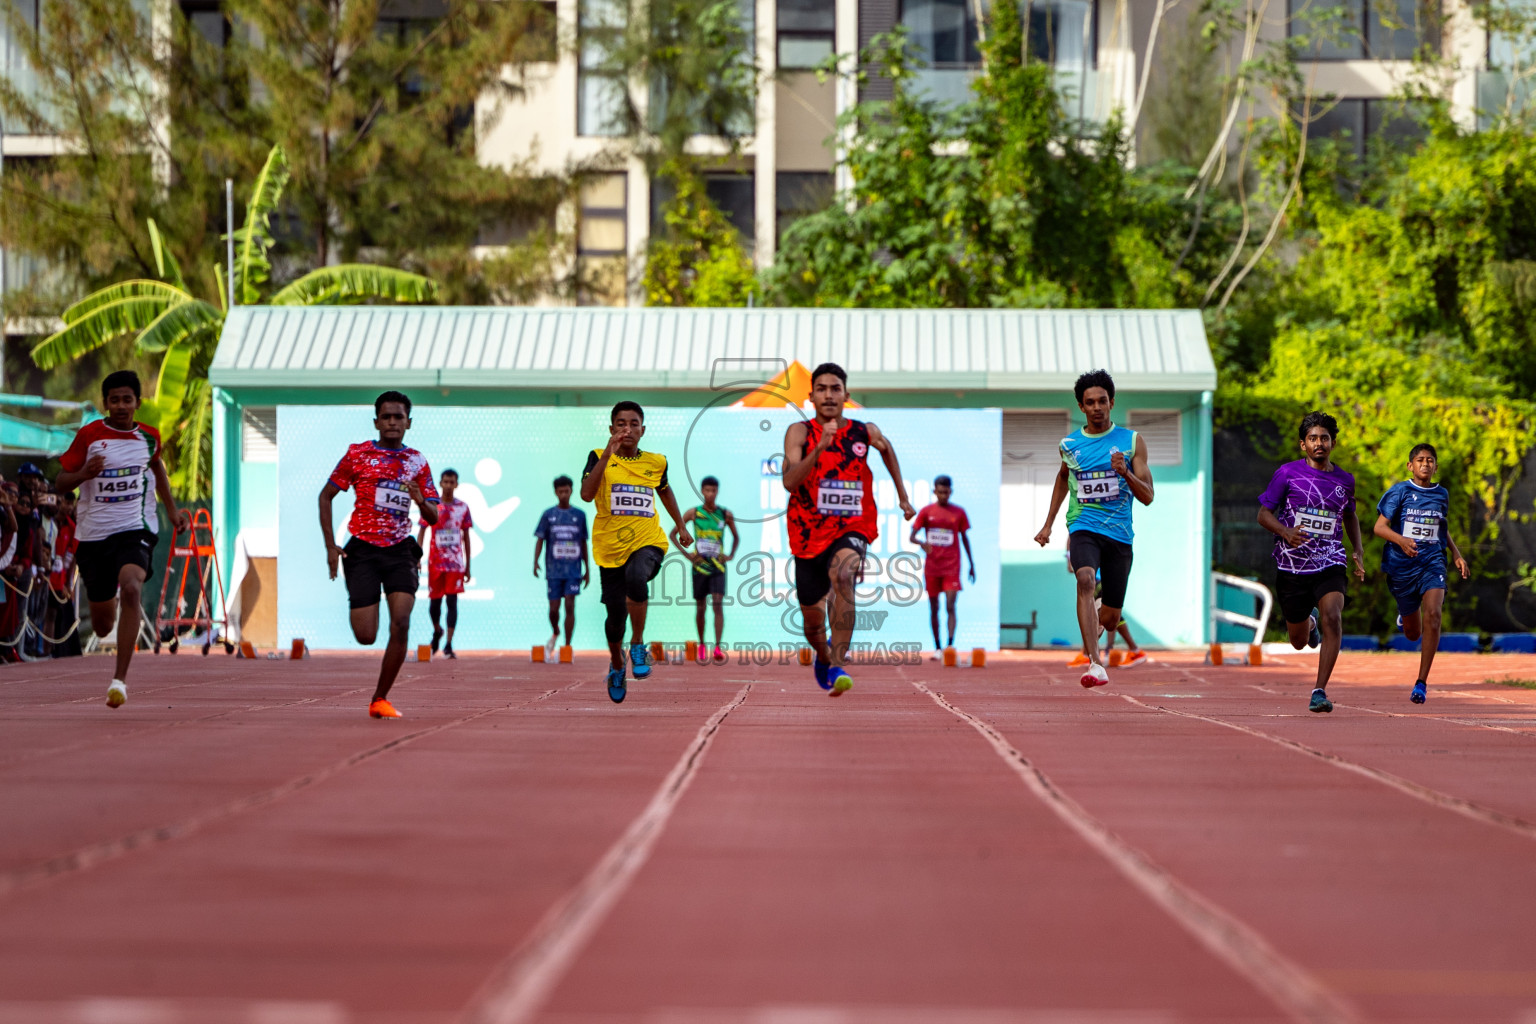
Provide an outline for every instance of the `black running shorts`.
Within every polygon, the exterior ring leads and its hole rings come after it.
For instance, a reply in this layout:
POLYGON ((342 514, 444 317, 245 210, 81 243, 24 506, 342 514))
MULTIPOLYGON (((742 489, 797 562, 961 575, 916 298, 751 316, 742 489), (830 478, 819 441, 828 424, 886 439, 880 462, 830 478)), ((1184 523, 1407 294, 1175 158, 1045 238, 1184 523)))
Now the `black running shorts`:
POLYGON ((1073 573, 1085 567, 1097 569, 1102 586, 1101 597, 1103 606, 1114 609, 1123 609, 1133 558, 1132 545, 1088 530, 1079 530, 1069 535, 1069 568, 1073 573))
POLYGON ((799 604, 803 607, 819 606, 831 589, 830 568, 834 555, 841 550, 852 550, 858 554, 861 565, 866 554, 869 542, 861 533, 848 533, 838 538, 819 554, 810 558, 795 557, 795 580, 799 604))
POLYGON ((387 547, 377 546, 354 537, 345 545, 342 563, 351 609, 373 607, 380 603, 380 594, 405 593, 415 594, 418 589, 422 549, 414 538, 410 537, 387 547))
POLYGON ((713 573, 704 573, 694 572, 692 583, 693 595, 696 602, 712 595, 725 595, 726 576, 723 572, 713 573))
POLYGON ((124 565, 136 565, 144 570, 146 580, 152 576, 152 554, 157 538, 150 530, 139 529, 114 533, 100 540, 79 541, 76 559, 89 601, 95 603, 111 601, 117 596, 120 570, 124 565))
POLYGON ((615 605, 623 609, 626 599, 641 602, 648 602, 648 584, 659 572, 666 552, 660 547, 648 545, 631 552, 623 566, 611 567, 599 567, 601 602, 605 605, 615 605))
POLYGON ((1334 565, 1313 573, 1295 573, 1277 569, 1275 595, 1283 616, 1288 624, 1301 623, 1307 620, 1324 595, 1336 592, 1347 596, 1347 574, 1344 565, 1334 565))

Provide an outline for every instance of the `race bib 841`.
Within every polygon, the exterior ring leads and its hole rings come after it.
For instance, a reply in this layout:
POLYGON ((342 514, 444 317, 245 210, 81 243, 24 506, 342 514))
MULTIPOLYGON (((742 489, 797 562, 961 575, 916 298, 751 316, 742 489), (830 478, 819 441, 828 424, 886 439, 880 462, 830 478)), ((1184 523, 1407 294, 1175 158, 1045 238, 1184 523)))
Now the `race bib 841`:
POLYGON ((1106 503, 1115 501, 1119 498, 1120 476, 1111 469, 1101 471, 1081 471, 1076 474, 1077 496, 1079 502, 1094 503, 1106 503))

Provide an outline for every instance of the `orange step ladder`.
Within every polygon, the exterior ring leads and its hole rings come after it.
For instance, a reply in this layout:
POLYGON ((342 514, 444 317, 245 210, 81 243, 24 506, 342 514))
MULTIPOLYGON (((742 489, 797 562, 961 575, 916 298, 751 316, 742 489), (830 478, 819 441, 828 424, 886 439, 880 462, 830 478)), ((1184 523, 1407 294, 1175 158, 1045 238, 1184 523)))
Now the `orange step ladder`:
POLYGON ((154 628, 154 652, 159 654, 165 627, 171 627, 171 638, 168 642, 169 653, 176 654, 180 644, 179 630, 185 627, 204 630, 202 652, 205 656, 210 652, 216 626, 226 654, 234 654, 235 647, 229 638, 227 606, 216 554, 210 512, 206 509, 197 509, 194 514, 189 529, 183 532, 172 525, 172 541, 166 565, 154 628), (186 593, 189 575, 197 580, 197 600, 190 617, 180 614, 186 607, 186 593), (178 560, 180 564, 175 602, 170 615, 166 614, 166 599, 178 560), (219 603, 219 617, 214 619, 210 589, 217 588, 219 603))

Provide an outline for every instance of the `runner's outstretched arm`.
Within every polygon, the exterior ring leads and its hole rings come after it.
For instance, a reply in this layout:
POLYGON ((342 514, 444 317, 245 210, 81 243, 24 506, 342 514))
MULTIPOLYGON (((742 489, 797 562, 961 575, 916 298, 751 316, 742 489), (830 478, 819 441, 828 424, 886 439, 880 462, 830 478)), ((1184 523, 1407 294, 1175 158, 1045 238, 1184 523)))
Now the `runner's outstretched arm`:
POLYGON ((874 423, 867 423, 870 440, 870 445, 879 451, 896 487, 900 507, 906 520, 912 520, 917 513, 908 498, 894 447, 874 423))
POLYGON ((1127 483, 1134 497, 1144 505, 1151 505, 1154 496, 1152 478, 1148 464, 1147 449, 1143 438, 1138 433, 1132 459, 1128 467, 1122 453, 1113 453, 1111 461, 1112 467, 1127 483))
POLYGON ((332 504, 334 498, 340 489, 333 483, 328 480, 319 494, 319 521, 325 544, 329 569, 329 577, 332 581, 336 578, 342 553, 335 543, 335 532, 333 527, 332 504))
MULTIPOLYGON (((695 518, 695 510, 691 508, 683 512, 682 519, 668 534, 670 539, 681 548, 686 548, 687 546, 678 535, 678 530, 695 518)), ((685 555, 696 564, 702 561, 702 558, 692 551, 684 551, 685 555)), ((670 495, 670 487, 666 493, 670 495)))
POLYGON ((1035 540, 1042 547, 1046 546, 1049 542, 1055 520, 1066 497, 1069 484, 1068 479, 1069 469, 1064 461, 1060 467, 1053 489, 1044 527, 1037 533, 1035 540))
POLYGON ((1397 545, 1407 557, 1412 558, 1416 557, 1418 552, 1416 542, 1392 529, 1390 520, 1384 515, 1379 514, 1376 522, 1373 527, 1373 533, 1389 543, 1397 545))
POLYGON ((1363 582, 1365 578, 1365 569, 1363 559, 1363 548, 1359 520, 1352 504, 1345 512, 1343 517, 1346 533, 1353 548, 1352 555, 1355 565, 1354 573, 1357 580, 1363 582))
POLYGON ((157 453, 150 462, 150 467, 155 478, 156 491, 167 512, 168 517, 178 530, 188 530, 191 525, 191 514, 185 510, 178 510, 170 485, 169 478, 162 460, 157 453))
POLYGON ((669 486, 659 491, 665 508, 675 524, 673 532, 673 537, 680 547, 685 549, 692 544, 692 539, 686 527, 683 515, 680 511, 672 489, 669 486))
POLYGON ((731 551, 723 557, 723 561, 729 561, 733 558, 740 545, 740 540, 733 514, 727 509, 724 517, 726 526, 729 528, 732 538, 732 544, 731 551))
POLYGON ((1457 547, 1454 541, 1447 530, 1446 539, 1447 546, 1452 555, 1455 566, 1464 581, 1469 578, 1470 573, 1468 564, 1457 547))
POLYGON ((612 455, 619 445, 619 435, 611 434, 610 439, 598 460, 589 471, 582 476, 580 488, 580 495, 583 501, 590 503, 594 501, 599 490, 604 473, 612 455))
POLYGON ((793 492, 803 485, 814 470, 820 455, 829 449, 842 422, 840 419, 837 424, 824 430, 814 449, 807 454, 802 451, 809 428, 802 422, 793 423, 786 431, 785 440, 784 469, 781 481, 786 491, 793 492))
POLYGON ((969 565, 969 578, 970 582, 975 583, 976 578, 975 573, 974 559, 968 539, 968 530, 963 530, 960 534, 961 540, 969 565))
POLYGON ((1305 544, 1309 538, 1305 533, 1294 527, 1287 527, 1280 522, 1278 518, 1271 509, 1261 505, 1259 510, 1257 519, 1260 525, 1265 529, 1279 537, 1292 547, 1299 547, 1305 544))

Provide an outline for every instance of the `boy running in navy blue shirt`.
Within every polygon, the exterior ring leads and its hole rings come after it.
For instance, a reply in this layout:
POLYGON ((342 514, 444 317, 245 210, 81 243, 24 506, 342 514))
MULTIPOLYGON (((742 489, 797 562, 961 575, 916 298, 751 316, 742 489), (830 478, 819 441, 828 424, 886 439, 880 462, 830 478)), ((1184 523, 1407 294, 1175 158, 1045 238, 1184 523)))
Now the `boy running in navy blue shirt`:
POLYGON ((1439 643, 1446 583, 1445 553, 1448 549, 1463 580, 1469 577, 1469 568, 1447 531, 1448 491, 1433 481, 1437 470, 1437 452, 1430 443, 1415 444, 1408 459, 1409 479, 1393 485, 1379 503, 1374 533, 1388 542, 1383 554, 1383 569, 1399 610, 1398 621, 1408 641, 1422 639, 1419 674, 1410 696, 1411 702, 1423 704, 1427 696, 1427 680, 1439 643))
POLYGON ((574 482, 568 476, 560 476, 553 482, 558 504, 544 512, 535 530, 534 575, 538 576, 541 551, 545 553, 545 572, 552 634, 546 645, 546 660, 552 660, 559 633, 561 601, 565 603, 565 646, 571 646, 575 620, 575 600, 581 589, 588 585, 590 578, 587 545, 587 527, 585 512, 570 505, 574 482))

